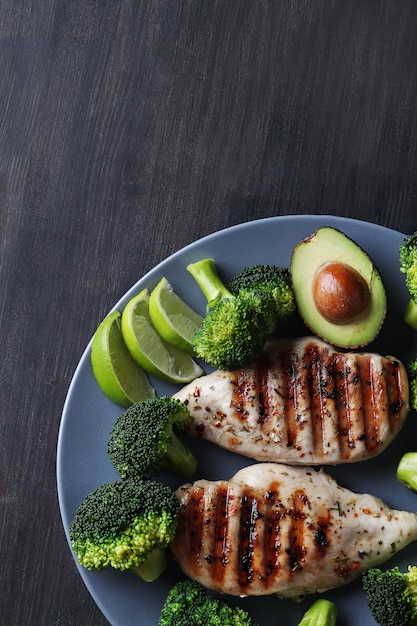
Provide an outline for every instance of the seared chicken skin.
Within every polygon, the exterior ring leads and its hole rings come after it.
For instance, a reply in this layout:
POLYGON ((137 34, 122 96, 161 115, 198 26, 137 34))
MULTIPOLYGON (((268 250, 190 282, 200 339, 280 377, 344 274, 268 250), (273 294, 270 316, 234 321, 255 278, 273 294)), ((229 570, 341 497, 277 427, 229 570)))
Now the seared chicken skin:
POLYGON ((176 491, 181 504, 179 524, 172 546, 173 553, 184 573, 210 589, 235 596, 277 594, 283 597, 298 599, 305 595, 341 586, 350 582, 366 569, 380 564, 417 538, 417 516, 413 513, 393 510, 376 497, 364 494, 356 494, 340 486, 322 470, 318 472, 312 468, 287 466, 283 464, 259 463, 240 470, 231 480, 211 482, 204 479, 181 487, 176 491))
POLYGON ((173 396, 186 403, 194 419, 186 428, 188 433, 211 441, 227 449, 261 461, 283 462, 293 464, 335 464, 359 461, 375 456, 385 449, 398 433, 409 411, 409 396, 406 369, 398 359, 369 353, 341 352, 314 337, 272 342, 264 354, 252 367, 231 371, 216 371, 193 381, 173 396))

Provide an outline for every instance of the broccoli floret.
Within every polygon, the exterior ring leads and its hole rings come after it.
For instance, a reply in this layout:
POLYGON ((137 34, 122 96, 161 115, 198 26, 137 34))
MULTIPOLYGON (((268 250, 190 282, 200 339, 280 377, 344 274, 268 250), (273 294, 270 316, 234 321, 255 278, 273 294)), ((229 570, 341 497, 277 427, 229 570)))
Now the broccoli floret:
POLYGON ((241 292, 237 297, 221 299, 204 319, 201 328, 193 337, 193 345, 196 355, 214 367, 223 370, 232 370, 246 365, 254 360, 263 350, 271 325, 274 306, 273 301, 262 293, 241 292))
POLYGON ((404 319, 413 328, 417 329, 417 231, 404 239, 400 245, 399 254, 400 272, 405 274, 405 280, 406 286, 410 295, 410 299, 404 311, 404 319))
POLYGON ((144 400, 131 406, 117 418, 110 432, 108 444, 108 452, 111 462, 119 472, 122 478, 133 475, 148 475, 156 476, 162 468, 182 477, 188 478, 195 472, 197 465, 197 460, 191 451, 177 436, 175 429, 182 430, 187 422, 191 421, 191 415, 185 404, 176 399, 165 396, 161 396, 144 400))
POLYGON ((369 608, 376 622, 382 626, 417 626, 417 566, 409 566, 407 572, 401 572, 398 567, 383 571, 377 568, 371 568, 363 574, 362 581, 369 608))
POLYGON ((417 493, 417 452, 408 452, 403 455, 398 464, 397 469, 397 479, 411 490, 417 493))
POLYGON ((90 570, 102 570, 111 567, 118 570, 132 569, 145 580, 155 580, 167 566, 165 550, 174 537, 179 517, 179 502, 174 492, 167 485, 147 479, 140 479, 136 477, 103 484, 88 495, 79 506, 69 529, 72 548, 82 566, 90 570))
POLYGON ((326 599, 322 598, 315 601, 303 616, 299 626, 336 626, 337 610, 336 604, 326 599))
POLYGON ((239 607, 232 606, 223 601, 211 597, 199 583, 188 579, 179 582, 169 592, 162 609, 158 625, 159 626, 256 626, 246 611, 239 607))
POLYGON ((229 281, 228 288, 234 296, 243 290, 251 290, 258 289, 264 292, 271 293, 275 302, 277 319, 282 319, 287 317, 296 311, 296 304, 291 282, 290 272, 288 268, 272 265, 262 264, 258 264, 243 269, 238 273, 229 281))
POLYGON ((187 626, 190 624, 199 624, 194 620, 197 613, 197 607, 204 606, 207 600, 206 594, 202 586, 194 581, 188 580, 184 580, 179 582, 171 588, 165 600, 161 613, 158 626, 187 626), (190 610, 196 610, 191 620, 190 618, 190 610))
POLYGON ((244 366, 254 360, 262 351, 276 316, 275 302, 271 293, 257 289, 249 290, 242 289, 235 296, 225 287, 218 275, 213 259, 204 259, 198 262, 188 265, 187 270, 191 273, 202 290, 208 302, 208 311, 203 321, 201 329, 193 336, 193 345, 196 355, 217 369, 229 370, 244 366))

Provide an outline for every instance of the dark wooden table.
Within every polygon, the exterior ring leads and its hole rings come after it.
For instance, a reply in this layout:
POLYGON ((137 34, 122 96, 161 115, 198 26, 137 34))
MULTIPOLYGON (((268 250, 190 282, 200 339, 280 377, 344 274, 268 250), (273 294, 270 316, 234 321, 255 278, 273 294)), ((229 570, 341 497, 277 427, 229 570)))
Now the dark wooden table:
POLYGON ((371 221, 409 234, 417 229, 417 5, 414 0, 287 0, 0 0, 0 98, 0 276, 1 346, 0 619, 1 625, 96 626, 107 623, 90 597, 76 569, 62 530, 56 491, 56 446, 62 408, 73 372, 99 321, 128 288, 154 265, 183 246, 207 234, 244 221, 284 214, 332 214, 371 221))

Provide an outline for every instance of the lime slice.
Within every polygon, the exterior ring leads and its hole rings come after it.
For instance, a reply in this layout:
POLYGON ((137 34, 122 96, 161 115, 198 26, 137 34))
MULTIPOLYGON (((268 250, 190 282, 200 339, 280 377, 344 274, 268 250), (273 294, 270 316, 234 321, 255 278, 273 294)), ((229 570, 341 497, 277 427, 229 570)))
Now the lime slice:
POLYGON ((131 356, 124 342, 121 330, 121 312, 116 310, 108 315, 100 324, 92 340, 91 353, 91 361, 94 375, 101 389, 107 397, 120 406, 126 407, 143 400, 155 396, 155 392, 145 372, 131 356))
POLYGON ((195 333, 200 330, 203 318, 187 304, 174 292, 172 287, 166 278, 162 278, 155 288, 151 292, 149 300, 149 311, 152 322, 155 328, 164 340, 190 355, 194 354, 192 343, 192 339, 195 333))
POLYGON ((146 288, 128 302, 122 314, 122 334, 127 347, 134 359, 149 373, 165 381, 182 384, 193 380, 204 373, 200 366, 187 354, 163 340, 152 324, 149 311, 149 292, 146 288))

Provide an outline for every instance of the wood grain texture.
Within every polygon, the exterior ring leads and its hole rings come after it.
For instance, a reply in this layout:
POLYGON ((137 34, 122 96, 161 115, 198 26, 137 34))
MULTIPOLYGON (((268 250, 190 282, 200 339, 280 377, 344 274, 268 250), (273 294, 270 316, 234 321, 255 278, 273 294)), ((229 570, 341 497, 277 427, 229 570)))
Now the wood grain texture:
POLYGON ((61 528, 55 486, 55 450, 61 412, 70 379, 85 346, 99 322, 116 300, 145 272, 168 255, 201 236, 246 220, 285 214, 329 213, 372 221, 407 233, 417 230, 417 123, 416 38, 417 6, 414 1, 262 0, 146 0, 0 0, 1 69, 0 88, 0 290, 1 336, 0 509, 1 553, 0 624, 23 625, 96 626, 107 623, 88 595, 75 568, 61 528))

